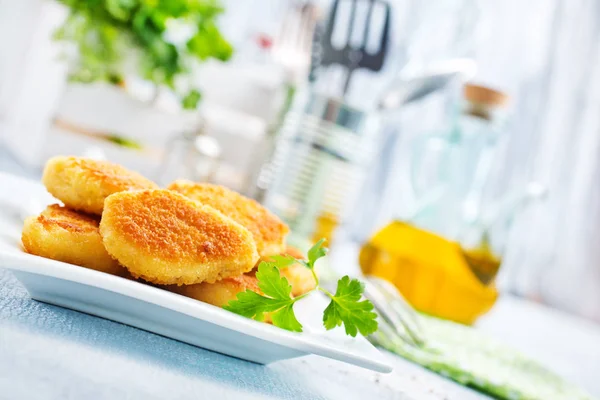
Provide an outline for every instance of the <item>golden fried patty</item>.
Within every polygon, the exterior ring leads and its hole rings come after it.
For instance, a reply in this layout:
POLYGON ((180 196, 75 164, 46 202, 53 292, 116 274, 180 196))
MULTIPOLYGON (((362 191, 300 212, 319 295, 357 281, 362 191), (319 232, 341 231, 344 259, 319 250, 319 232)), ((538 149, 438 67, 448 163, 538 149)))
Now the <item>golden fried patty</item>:
POLYGON ((304 254, 298 248, 288 245, 287 245, 284 252, 283 251, 283 255, 288 255, 300 260, 305 260, 306 258, 304 254))
POLYGON ((258 258, 255 244, 249 231, 239 224, 212 208, 189 199, 173 191, 160 189, 117 193, 106 198, 104 210, 100 224, 100 230, 106 250, 130 271, 134 277, 158 284, 192 284, 204 282, 214 282, 223 278, 237 276, 252 269, 258 258))
POLYGON ((67 207, 93 214, 101 215, 105 198, 114 193, 130 190, 148 189, 159 188, 156 184, 137 173, 129 170, 119 165, 104 161, 72 156, 60 156, 49 159, 46 164, 42 179, 43 184, 52 195, 63 202, 67 207))
POLYGON ((249 290, 260 293, 257 278, 253 275, 244 274, 236 277, 226 278, 214 283, 203 283, 191 285, 187 285, 179 286, 173 285, 166 287, 169 290, 182 295, 220 307, 222 307, 231 301, 236 299, 237 294, 244 291, 249 290))
POLYGON ((292 295, 295 297, 299 296, 312 290, 316 287, 316 283, 310 269, 300 264, 294 264, 280 270, 282 276, 286 278, 292 287, 292 295))
POLYGON ((99 222, 97 217, 80 213, 55 204, 47 207, 40 215, 26 218, 22 233, 22 242, 25 249, 28 253, 109 273, 123 276, 128 273, 121 265, 108 254, 104 247, 99 231, 99 222))
POLYGON ((279 218, 255 201, 222 186, 203 183, 195 183, 183 180, 178 180, 169 185, 168 189, 176 191, 192 199, 215 208, 245 227, 251 232, 255 240, 258 252, 262 256, 278 254, 285 250, 285 238, 290 229, 279 218))

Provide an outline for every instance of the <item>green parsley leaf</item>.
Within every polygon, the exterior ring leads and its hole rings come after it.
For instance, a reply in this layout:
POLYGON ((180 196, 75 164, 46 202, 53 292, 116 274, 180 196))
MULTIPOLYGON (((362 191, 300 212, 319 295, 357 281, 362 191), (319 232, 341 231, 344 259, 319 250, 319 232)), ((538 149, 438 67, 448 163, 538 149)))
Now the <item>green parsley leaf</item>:
POLYGON ((309 260, 305 264, 308 268, 313 269, 315 264, 317 260, 327 255, 328 249, 322 246, 325 241, 324 237, 316 243, 309 249, 307 255, 309 260))
POLYGON ((258 281, 258 285, 260 289, 265 295, 278 300, 291 300, 291 286, 285 277, 281 277, 280 272, 275 263, 262 262, 259 266, 256 275, 258 281))
POLYGON ((293 310, 293 303, 286 306, 275 312, 271 315, 273 324, 279 327, 284 327, 288 330, 298 332, 302 332, 302 326, 297 319, 293 310))
POLYGON ((331 297, 331 301, 327 308, 325 309, 323 319, 324 326, 329 330, 337 326, 344 325, 346 334, 355 337, 358 331, 365 336, 375 332, 378 326, 376 319, 377 315, 372 311, 374 307, 370 301, 366 300, 360 301, 365 285, 356 279, 351 279, 347 276, 345 276, 338 281, 336 293, 331 297))
POLYGON ((294 257, 288 255, 282 256, 284 255, 276 255, 268 257, 274 260, 275 264, 280 270, 294 264, 298 262, 294 257))
POLYGON ((281 328, 292 331, 301 332, 303 327, 296 318, 293 309, 293 305, 295 300, 291 295, 291 286, 285 277, 281 276, 276 262, 261 262, 258 268, 256 275, 259 287, 264 295, 259 294, 249 290, 237 294, 236 300, 232 300, 222 308, 246 317, 261 321, 264 319, 264 313, 271 312, 273 324, 281 328))
POLYGON ((246 317, 262 321, 264 318, 263 314, 266 312, 270 312, 275 311, 285 306, 290 303, 288 300, 282 300, 274 299, 263 296, 250 290, 245 291, 237 294, 237 300, 233 300, 223 307, 227 310, 246 317))

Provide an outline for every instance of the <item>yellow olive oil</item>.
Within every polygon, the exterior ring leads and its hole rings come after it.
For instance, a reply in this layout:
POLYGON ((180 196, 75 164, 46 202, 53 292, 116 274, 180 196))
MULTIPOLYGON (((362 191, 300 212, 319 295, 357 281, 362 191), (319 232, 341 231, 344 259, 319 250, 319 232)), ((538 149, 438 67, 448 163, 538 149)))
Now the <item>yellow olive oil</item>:
POLYGON ((489 310, 497 299, 498 293, 492 281, 500 265, 500 259, 493 256, 487 247, 480 249, 465 251, 459 244, 401 221, 393 221, 372 237, 361 249, 359 261, 363 273, 377 276, 392 282, 415 308, 425 313, 466 324, 471 324, 480 316, 489 310))

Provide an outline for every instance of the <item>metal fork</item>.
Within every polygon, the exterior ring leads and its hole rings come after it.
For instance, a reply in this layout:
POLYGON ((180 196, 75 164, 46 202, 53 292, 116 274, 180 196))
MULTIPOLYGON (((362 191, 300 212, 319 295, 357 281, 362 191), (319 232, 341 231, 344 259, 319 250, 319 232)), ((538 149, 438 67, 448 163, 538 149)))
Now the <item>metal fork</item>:
POLYGON ((395 286, 383 279, 373 276, 363 276, 362 279, 365 285, 364 297, 372 302, 379 317, 378 322, 379 330, 369 337, 369 340, 375 344, 382 345, 390 340, 393 342, 399 339, 416 347, 422 347, 426 342, 425 334, 419 322, 419 316, 412 306, 407 302, 395 286))
MULTIPOLYGON (((365 285, 364 297, 374 305, 374 310, 378 316, 379 330, 367 338, 374 344, 382 345, 400 340, 416 347, 423 347, 427 341, 424 332, 419 322, 419 316, 412 306, 407 302, 395 286, 383 279, 370 275, 365 275, 358 277, 365 285)), ((335 290, 339 276, 329 267, 325 265, 319 265, 320 284, 328 290, 335 290)))
POLYGON ((289 75, 288 79, 294 84, 296 84, 307 79, 312 49, 312 39, 318 16, 318 9, 314 4, 308 3, 300 4, 296 2, 285 14, 278 33, 274 39, 272 54, 275 61, 281 64, 287 71, 289 75))

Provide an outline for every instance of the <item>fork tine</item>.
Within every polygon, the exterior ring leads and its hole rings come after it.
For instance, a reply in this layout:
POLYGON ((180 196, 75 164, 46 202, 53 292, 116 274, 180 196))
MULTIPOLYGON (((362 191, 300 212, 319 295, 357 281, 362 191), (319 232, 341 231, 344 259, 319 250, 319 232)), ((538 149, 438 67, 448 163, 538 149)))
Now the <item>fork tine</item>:
POLYGON ((407 334, 413 338, 415 343, 419 346, 425 344, 425 335, 423 329, 419 323, 417 314, 410 304, 406 302, 398 290, 390 283, 382 279, 374 277, 365 277, 373 286, 377 288, 384 298, 385 303, 384 307, 387 312, 388 308, 390 314, 397 317, 398 322, 402 325, 407 334))
POLYGON ((363 37, 361 49, 361 51, 366 51, 368 40, 369 39, 372 13, 375 4, 375 0, 370 0, 369 3, 369 8, 368 8, 364 26, 363 37))
POLYGON ((352 32, 353 32, 355 23, 356 21, 356 16, 357 0, 352 0, 350 17, 348 23, 347 35, 346 44, 346 48, 350 48, 352 32))
POLYGON ((286 10, 284 15, 283 20, 279 27, 274 46, 278 48, 278 49, 282 48, 286 44, 289 33, 288 29, 292 19, 293 19, 293 14, 290 9, 286 10))
POLYGON ((303 27, 302 28, 303 20, 303 13, 302 15, 303 10, 301 7, 295 6, 293 13, 293 21, 288 28, 290 33, 288 47, 292 49, 298 49, 299 38, 301 34, 303 27))
POLYGON ((408 342, 418 346, 422 345, 424 341, 417 331, 416 333, 406 321, 404 316, 395 309, 390 307, 381 289, 367 278, 365 280, 365 290, 364 294, 374 305, 378 313, 384 321, 390 325, 392 330, 403 337, 408 342), (407 338, 400 334, 404 331, 411 338, 407 338))
POLYGON ((385 10, 385 20, 383 30, 383 34, 380 41, 381 45, 380 50, 379 48, 378 54, 384 54, 387 50, 389 44, 389 40, 391 20, 391 7, 389 3, 385 2, 384 4, 385 10))
POLYGON ((403 328, 413 341, 418 346, 425 344, 425 336, 421 327, 418 321, 418 316, 414 310, 402 297, 394 286, 393 291, 386 284, 388 282, 378 278, 370 277, 365 277, 365 281, 368 281, 372 287, 377 289, 370 292, 369 295, 374 295, 381 311, 382 316, 387 319, 398 329, 403 328))
POLYGON ((389 322, 384 319, 378 321, 378 328, 376 339, 383 347, 389 348, 391 343, 392 346, 396 346, 398 342, 404 342, 413 345, 412 340, 401 332, 395 329, 389 322))
POLYGON ((312 50, 313 34, 315 28, 316 22, 316 11, 315 6, 310 3, 308 3, 303 6, 301 16, 301 25, 299 41, 299 47, 300 51, 306 54, 310 55, 312 50))
POLYGON ((419 330, 422 331, 422 328, 419 322, 418 314, 410 304, 406 300, 402 295, 399 290, 388 281, 377 277, 370 276, 365 278, 368 279, 373 283, 377 285, 379 289, 387 295, 392 305, 398 306, 402 308, 402 311, 407 313, 419 330))
POLYGON ((335 22, 338 11, 339 5, 339 0, 334 0, 331 10, 329 14, 329 17, 326 30, 325 38, 327 38, 328 44, 331 47, 333 47, 332 36, 333 38, 333 33, 335 30, 335 22))

